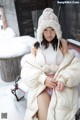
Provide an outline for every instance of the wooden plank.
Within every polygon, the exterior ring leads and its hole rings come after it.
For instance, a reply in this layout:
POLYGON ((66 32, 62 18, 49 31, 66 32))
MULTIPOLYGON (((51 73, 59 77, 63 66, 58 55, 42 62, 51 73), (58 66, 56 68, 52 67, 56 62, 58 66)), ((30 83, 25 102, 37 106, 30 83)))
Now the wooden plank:
POLYGON ((74 49, 78 51, 79 53, 80 51, 80 42, 73 39, 67 39, 68 43, 68 48, 70 49, 74 49))
MULTIPOLYGON (((39 0, 41 1, 35 0, 16 0, 15 3, 18 4, 19 8, 21 5, 21 7, 23 11, 26 10, 31 10, 29 11, 36 10, 40 10, 45 8, 48 7, 48 1, 46 0, 39 0)), ((50 0, 50 2, 51 2, 51 1, 50 0)))

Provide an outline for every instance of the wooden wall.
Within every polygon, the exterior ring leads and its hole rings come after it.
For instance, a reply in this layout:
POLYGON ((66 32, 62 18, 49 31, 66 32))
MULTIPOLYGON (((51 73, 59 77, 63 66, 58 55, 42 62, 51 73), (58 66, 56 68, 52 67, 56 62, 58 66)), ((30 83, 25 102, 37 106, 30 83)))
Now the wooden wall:
POLYGON ((41 1, 37 0, 16 0, 15 3, 16 10, 18 22, 20 33, 21 37, 23 35, 27 35, 34 36, 33 19, 32 21, 32 11, 37 10, 41 10, 47 7, 51 7, 52 5, 52 0, 39 0, 41 1))

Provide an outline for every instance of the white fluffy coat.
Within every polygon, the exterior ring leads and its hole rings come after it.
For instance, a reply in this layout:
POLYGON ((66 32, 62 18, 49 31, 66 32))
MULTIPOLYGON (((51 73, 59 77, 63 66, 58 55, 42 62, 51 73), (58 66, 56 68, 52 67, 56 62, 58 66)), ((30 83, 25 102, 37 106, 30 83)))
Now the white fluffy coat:
MULTIPOLYGON (((77 58, 72 54, 67 53, 65 56, 63 61, 56 73, 54 77, 57 81, 61 81, 64 82, 65 86, 64 90, 61 92, 60 92, 56 90, 54 91, 53 89, 53 92, 50 103, 48 111, 47 119, 50 120, 75 120, 75 114, 78 108, 78 94, 76 86, 80 83, 80 60, 77 58)), ((47 76, 46 75, 40 66, 37 62, 34 56, 35 55, 29 54, 26 58, 25 64, 24 64, 22 69, 21 72, 21 77, 24 82, 29 88, 28 96, 27 101, 27 108, 25 116, 25 120, 39 120, 35 117, 35 113, 38 111, 37 96, 47 87, 44 84, 44 82, 47 76)))

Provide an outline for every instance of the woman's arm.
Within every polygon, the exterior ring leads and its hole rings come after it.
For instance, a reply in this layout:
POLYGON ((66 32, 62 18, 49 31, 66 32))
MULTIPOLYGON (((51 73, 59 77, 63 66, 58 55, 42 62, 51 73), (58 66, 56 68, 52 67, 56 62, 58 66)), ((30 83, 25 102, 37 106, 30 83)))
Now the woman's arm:
POLYGON ((21 77, 23 81, 28 87, 33 88, 37 87, 39 83, 42 83, 44 86, 44 82, 47 76, 44 74, 44 72, 37 68, 39 67, 35 61, 33 59, 34 59, 32 56, 32 58, 33 63, 30 62, 30 64, 26 61, 21 71, 21 77), (35 64, 35 65, 34 66, 34 64, 35 64))
POLYGON ((79 59, 75 57, 71 62, 71 63, 67 65, 69 66, 67 66, 63 69, 61 70, 58 77, 57 76, 57 81, 62 81, 65 85, 67 87, 72 87, 77 86, 80 82, 80 60, 79 59))
POLYGON ((36 55, 37 49, 34 47, 32 47, 31 50, 31 55, 32 53, 35 57, 36 55))
POLYGON ((62 38, 61 41, 62 45, 61 50, 64 56, 65 56, 66 53, 68 53, 68 47, 67 40, 66 40, 62 38))
POLYGON ((31 49, 31 53, 35 56, 36 56, 38 48, 40 47, 40 44, 37 40, 34 44, 34 45, 31 49))

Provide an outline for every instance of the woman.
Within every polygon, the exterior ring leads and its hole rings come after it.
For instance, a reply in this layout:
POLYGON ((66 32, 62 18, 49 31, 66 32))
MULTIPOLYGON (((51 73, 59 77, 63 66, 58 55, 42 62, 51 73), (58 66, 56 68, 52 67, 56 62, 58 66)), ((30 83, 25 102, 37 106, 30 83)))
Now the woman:
POLYGON ((24 65, 21 72, 21 76, 24 82, 29 88, 28 96, 27 101, 27 108, 25 116, 25 120, 75 120, 75 114, 77 110, 78 98, 78 94, 76 88, 76 87, 80 82, 80 73, 79 75, 80 69, 80 60, 73 55, 68 53, 67 44, 67 42, 63 39, 62 38, 62 34, 59 22, 57 16, 56 16, 51 8, 46 8, 43 12, 39 19, 38 23, 37 36, 37 41, 32 48, 31 53, 32 54, 28 55, 24 65))

